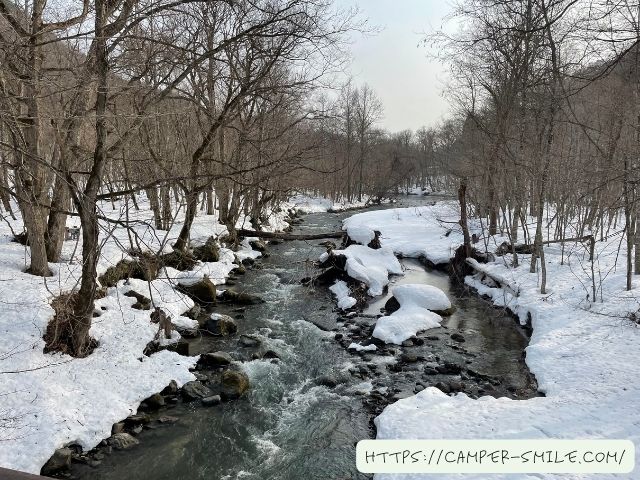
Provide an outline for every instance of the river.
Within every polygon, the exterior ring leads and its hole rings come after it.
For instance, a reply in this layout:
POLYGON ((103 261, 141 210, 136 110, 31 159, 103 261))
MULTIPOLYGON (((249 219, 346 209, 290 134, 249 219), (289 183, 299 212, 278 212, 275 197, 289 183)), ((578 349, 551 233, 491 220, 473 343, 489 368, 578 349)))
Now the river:
MULTIPOLYGON (((416 260, 402 260, 408 275, 394 279, 393 283, 428 283, 443 289, 459 309, 438 328, 419 335, 424 340, 410 348, 392 347, 380 354, 351 354, 342 346, 350 341, 345 336, 352 331, 367 332, 375 320, 368 317, 378 312, 386 299, 379 299, 370 305, 362 318, 340 318, 331 295, 325 288, 304 286, 299 282, 314 270, 312 263, 324 250, 319 241, 290 241, 269 247, 269 255, 236 279, 236 289, 259 295, 267 302, 241 308, 226 306, 215 310, 236 317, 240 334, 228 339, 204 337, 191 341, 191 353, 225 350, 242 362, 253 386, 247 398, 208 408, 181 402, 162 412, 180 419, 171 426, 151 424, 137 437, 142 444, 132 449, 107 455, 96 468, 79 464, 72 467, 71 476, 79 479, 128 480, 228 480, 243 479, 314 480, 371 478, 355 470, 355 445, 358 440, 375 437, 372 419, 386 404, 431 384, 460 380, 459 371, 426 376, 422 365, 429 360, 453 362, 471 370, 478 376, 464 375, 465 391, 473 395, 488 394, 525 398, 535 395, 535 383, 523 362, 523 351, 528 342, 526 334, 510 316, 473 295, 452 288, 445 273, 426 271, 416 260), (256 348, 243 346, 239 341, 241 334, 254 335, 261 343, 260 350, 274 350, 281 358, 251 360, 256 348), (408 350, 417 358, 393 367, 395 356, 408 350), (453 331, 463 334, 466 342, 458 344, 449 338, 453 331), (337 380, 337 387, 326 387, 322 377, 337 380), (333 339, 337 332, 343 332, 342 343, 333 339)), ((308 214, 294 233, 307 233, 339 230, 342 220, 354 212, 308 214)), ((400 206, 420 204, 432 199, 405 197, 400 199, 400 206)))

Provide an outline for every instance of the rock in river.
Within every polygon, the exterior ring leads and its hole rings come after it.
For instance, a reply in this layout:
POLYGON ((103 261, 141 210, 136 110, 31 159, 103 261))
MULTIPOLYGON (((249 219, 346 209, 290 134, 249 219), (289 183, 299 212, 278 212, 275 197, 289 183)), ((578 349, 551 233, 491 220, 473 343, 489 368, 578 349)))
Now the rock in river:
POLYGON ((109 445, 118 450, 122 450, 127 449, 139 444, 138 440, 128 433, 123 432, 112 435, 107 441, 109 445))
POLYGON ((238 328, 234 319, 227 315, 214 313, 210 315, 210 318, 206 320, 203 326, 203 330, 214 335, 225 336, 229 336, 237 333, 238 328))
POLYGON ((246 393, 250 386, 248 377, 244 372, 233 370, 226 370, 222 376, 222 397, 226 399, 235 399, 240 397, 246 393))

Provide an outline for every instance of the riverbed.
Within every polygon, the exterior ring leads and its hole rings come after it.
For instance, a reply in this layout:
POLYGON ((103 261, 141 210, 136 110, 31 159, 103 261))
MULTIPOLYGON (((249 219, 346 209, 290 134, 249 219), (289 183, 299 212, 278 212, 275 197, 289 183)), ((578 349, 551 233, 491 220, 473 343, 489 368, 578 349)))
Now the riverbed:
MULTIPOLYGON (((284 480, 369 479, 355 470, 355 444, 362 439, 376 437, 372 419, 387 404, 433 384, 474 396, 487 395, 527 398, 536 394, 535 381, 524 364, 523 353, 528 341, 527 335, 506 312, 494 308, 473 294, 452 287, 446 274, 427 270, 416 260, 404 259, 405 276, 392 279, 392 283, 427 283, 439 287, 447 293, 458 310, 439 328, 420 333, 411 345, 385 347, 378 352, 356 354, 345 349, 352 339, 366 338, 387 298, 374 299, 361 316, 345 316, 336 311, 334 300, 326 288, 302 285, 301 280, 314 272, 313 263, 325 249, 318 241, 288 241, 268 248, 269 257, 259 260, 246 274, 233 279, 235 289, 262 296, 266 303, 243 307, 223 306, 215 311, 235 317, 239 328, 238 335, 228 338, 201 337, 190 342, 190 354, 221 350, 230 352, 250 378, 251 388, 248 397, 205 409, 197 403, 176 403, 161 412, 179 419, 174 425, 150 424, 138 435, 139 447, 106 455, 97 466, 74 465, 70 474, 78 479, 185 480, 280 479, 284 480), (269 349, 280 358, 253 359, 269 349), (424 365, 451 366, 428 372, 424 365), (451 340, 455 332, 465 340, 451 340)), ((342 220, 354 212, 309 214, 293 233, 313 233, 339 230, 342 220)), ((399 206, 423 204, 431 198, 404 198, 399 206)))

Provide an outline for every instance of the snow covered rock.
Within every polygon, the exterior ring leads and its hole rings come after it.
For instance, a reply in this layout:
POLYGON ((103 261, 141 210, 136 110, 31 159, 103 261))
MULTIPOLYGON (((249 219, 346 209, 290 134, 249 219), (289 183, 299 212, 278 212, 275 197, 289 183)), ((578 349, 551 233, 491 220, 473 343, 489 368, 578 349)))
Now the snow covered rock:
POLYGON ((407 284, 398 286, 393 289, 393 295, 401 306, 412 304, 440 314, 443 312, 448 312, 452 309, 452 305, 446 294, 441 290, 434 286, 421 284, 407 284))
POLYGON ((418 284, 406 284, 393 288, 393 295, 401 307, 392 314, 379 318, 372 335, 386 343, 400 344, 420 331, 438 327, 443 318, 432 310, 444 311, 452 308, 451 303, 445 293, 433 286, 418 284))
POLYGON ((402 267, 398 260, 390 249, 384 248, 375 250, 363 245, 352 245, 343 250, 334 250, 333 255, 343 255, 346 259, 345 269, 348 275, 353 278, 366 284, 369 288, 369 294, 373 296, 382 295, 384 287, 389 283, 389 274, 403 275, 402 267))
POLYGON ((357 301, 356 299, 350 296, 350 292, 349 288, 345 282, 341 280, 337 280, 334 285, 329 288, 336 295, 338 302, 338 307, 342 310, 346 310, 356 305, 357 301))

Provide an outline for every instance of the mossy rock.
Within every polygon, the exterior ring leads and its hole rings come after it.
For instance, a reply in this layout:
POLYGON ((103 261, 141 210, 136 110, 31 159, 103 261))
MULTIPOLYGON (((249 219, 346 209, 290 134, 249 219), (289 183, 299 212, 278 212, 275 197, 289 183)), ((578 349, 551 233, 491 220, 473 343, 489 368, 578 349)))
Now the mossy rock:
POLYGON ((222 397, 225 399, 236 399, 241 397, 249 390, 250 384, 248 376, 244 372, 233 370, 226 370, 222 376, 222 397))
POLYGON ((203 262, 215 262, 219 261, 219 255, 220 255, 218 243, 214 237, 209 237, 204 245, 197 247, 193 249, 193 257, 203 262))
POLYGON ((196 302, 202 305, 206 305, 215 304, 217 299, 217 293, 215 284, 205 275, 201 281, 188 285, 179 284, 179 290, 186 294, 196 302))
POLYGON ((177 251, 173 251, 173 252, 160 256, 160 264, 164 267, 170 267, 180 271, 186 271, 193 270, 196 265, 198 261, 196 258, 189 253, 185 252, 177 251))
POLYGON ((134 260, 122 260, 114 266, 107 269, 104 274, 98 278, 102 286, 111 287, 116 286, 119 281, 132 278, 148 281, 153 281, 158 277, 159 263, 158 258, 150 254, 144 254, 134 260))

